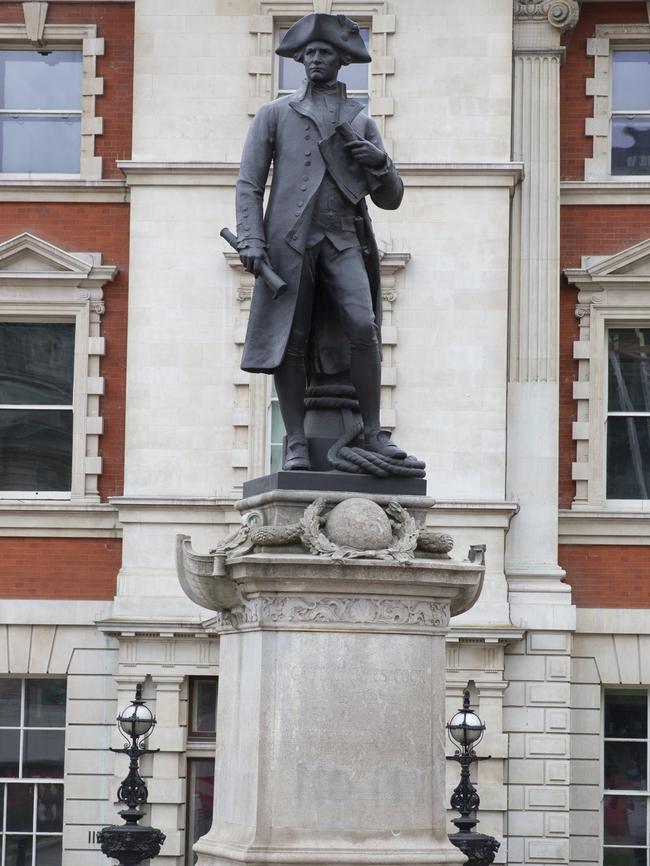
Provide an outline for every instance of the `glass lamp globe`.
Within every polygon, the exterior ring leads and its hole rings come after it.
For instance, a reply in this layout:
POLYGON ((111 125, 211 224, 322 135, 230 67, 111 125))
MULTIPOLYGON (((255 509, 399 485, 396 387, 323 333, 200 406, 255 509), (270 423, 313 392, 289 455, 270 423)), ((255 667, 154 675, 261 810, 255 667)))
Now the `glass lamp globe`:
POLYGON ((478 742, 482 737, 485 727, 478 715, 467 709, 463 709, 455 714, 447 725, 450 738, 458 744, 464 747, 469 747, 478 742))
POLYGON ((148 735, 155 725, 155 720, 152 713, 145 704, 137 702, 133 702, 118 715, 117 720, 118 726, 124 736, 128 739, 139 739, 148 735))

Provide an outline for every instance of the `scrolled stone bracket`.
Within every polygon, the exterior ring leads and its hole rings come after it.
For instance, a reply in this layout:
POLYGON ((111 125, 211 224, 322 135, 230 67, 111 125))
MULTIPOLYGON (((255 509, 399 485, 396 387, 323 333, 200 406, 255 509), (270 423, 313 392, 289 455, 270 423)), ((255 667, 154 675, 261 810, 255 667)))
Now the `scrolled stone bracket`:
POLYGON ((579 3, 575 0, 514 0, 514 13, 515 19, 524 20, 547 20, 550 25, 561 31, 572 29, 578 22, 580 11, 579 3))

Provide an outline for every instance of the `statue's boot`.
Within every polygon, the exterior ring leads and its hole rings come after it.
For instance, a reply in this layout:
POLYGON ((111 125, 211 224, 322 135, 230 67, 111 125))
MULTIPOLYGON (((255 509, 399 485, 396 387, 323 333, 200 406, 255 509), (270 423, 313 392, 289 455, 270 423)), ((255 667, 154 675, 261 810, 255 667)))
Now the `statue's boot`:
POLYGON ((287 446, 283 467, 285 471, 311 470, 308 446, 304 431, 304 402, 306 383, 304 353, 288 351, 282 363, 275 371, 274 378, 281 412, 287 435, 287 446))
POLYGON ((287 438, 287 445, 285 457, 283 465, 283 470, 288 471, 296 471, 298 470, 307 471, 311 469, 307 439, 296 436, 287 438))
POLYGON ((366 450, 379 454, 382 456, 395 459, 406 459, 407 453, 398 446, 391 440, 389 432, 384 430, 378 430, 365 433, 364 438, 364 446, 366 450))
POLYGON ((350 377, 355 388, 364 425, 364 445, 365 449, 385 457, 396 459, 404 459, 408 454, 391 441, 390 434, 380 428, 381 362, 378 343, 362 347, 352 347, 350 377))

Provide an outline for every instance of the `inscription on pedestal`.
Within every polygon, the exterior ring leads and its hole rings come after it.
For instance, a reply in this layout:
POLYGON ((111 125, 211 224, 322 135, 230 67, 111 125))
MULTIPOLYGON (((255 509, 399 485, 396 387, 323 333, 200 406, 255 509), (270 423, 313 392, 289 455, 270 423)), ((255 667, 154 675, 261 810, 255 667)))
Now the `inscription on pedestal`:
POLYGON ((334 664, 292 661, 290 650, 277 674, 290 683, 287 698, 277 703, 275 718, 277 761, 283 768, 274 814, 278 826, 290 826, 299 820, 300 826, 329 831, 401 833, 430 825, 433 792, 431 766, 432 742, 432 704, 441 699, 433 690, 431 646, 425 636, 421 647, 416 640, 389 651, 384 635, 355 637, 353 653, 336 651, 337 636, 327 635, 321 643, 321 655, 333 653, 334 664), (355 802, 354 817, 348 806, 355 802))

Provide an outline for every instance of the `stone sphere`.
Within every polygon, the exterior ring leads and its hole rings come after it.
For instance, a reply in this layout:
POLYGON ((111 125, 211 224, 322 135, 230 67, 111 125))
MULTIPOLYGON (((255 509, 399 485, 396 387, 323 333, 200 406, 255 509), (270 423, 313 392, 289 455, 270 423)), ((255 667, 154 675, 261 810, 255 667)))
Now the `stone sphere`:
POLYGON ((391 524, 386 514, 378 504, 370 500, 359 498, 349 498, 336 505, 326 517, 325 534, 335 544, 360 550, 380 550, 390 546, 393 538, 391 524))

